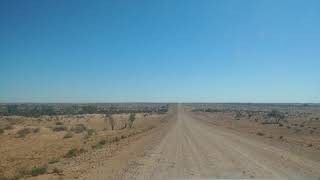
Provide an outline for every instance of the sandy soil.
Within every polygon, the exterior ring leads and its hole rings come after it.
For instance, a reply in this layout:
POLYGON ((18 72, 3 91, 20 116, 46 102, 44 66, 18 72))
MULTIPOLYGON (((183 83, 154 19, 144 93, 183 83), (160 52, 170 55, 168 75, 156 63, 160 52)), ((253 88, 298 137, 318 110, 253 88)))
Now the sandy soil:
MULTIPOLYGON (((261 117, 244 118, 239 120, 234 119, 234 114, 221 112, 192 112, 190 107, 172 105, 167 114, 161 115, 138 115, 133 129, 121 129, 129 115, 120 115, 114 118, 118 120, 116 130, 112 131, 101 115, 87 115, 83 117, 62 117, 58 120, 44 121, 31 120, 17 121, 12 130, 6 130, 1 139, 4 145, 0 147, 1 157, 0 164, 1 172, 10 173, 11 168, 16 168, 22 165, 36 166, 43 164, 49 167, 46 174, 27 178, 40 180, 49 179, 110 179, 114 180, 123 179, 175 179, 240 178, 245 179, 249 178, 266 179, 318 179, 320 175, 320 166, 319 133, 317 128, 311 135, 309 126, 315 127, 317 124, 307 124, 298 134, 294 128, 289 128, 272 125, 264 125, 254 120, 261 117), (96 133, 88 138, 86 138, 87 133, 74 134, 73 138, 67 139, 62 138, 67 132, 53 132, 50 127, 57 127, 56 122, 61 122, 70 129, 75 125, 81 123, 87 127, 95 129, 96 133), (28 134, 25 138, 15 138, 16 131, 24 127, 40 127, 40 132, 28 134), (72 147, 85 148, 85 152, 75 157, 69 158, 64 158, 65 153, 72 147), (102 139, 108 140, 107 144, 99 148, 91 148, 102 139), (58 158, 58 162, 47 164, 54 157, 58 158), (60 169, 60 173, 53 172, 54 167, 60 169), (259 131, 264 132, 263 136, 256 135, 259 131), (112 141, 114 137, 121 137, 116 141, 112 141), (313 146, 307 146, 310 142, 313 146), (279 135, 284 137, 279 139, 279 135)), ((295 120, 294 123, 301 124, 301 120, 295 120)), ((288 121, 288 125, 293 122, 288 121)))
POLYGON ((128 121, 129 114, 116 114, 112 116, 115 122, 115 129, 111 130, 109 121, 104 115, 98 114, 88 115, 54 116, 31 118, 15 116, 4 117, 0 118, 0 128, 5 129, 0 136, 0 179, 5 178, 30 177, 30 171, 34 168, 39 168, 46 167, 45 175, 37 176, 36 179, 49 179, 53 177, 57 177, 67 179, 73 179, 86 172, 86 170, 94 167, 99 160, 111 156, 126 144, 130 144, 130 141, 145 135, 149 131, 161 124, 162 120, 166 115, 156 114, 137 114, 132 128, 124 128, 125 123, 128 121), (77 133, 73 128, 80 124, 87 128, 77 133), (18 137, 18 132, 24 129, 30 130, 22 137, 18 137), (70 157, 66 157, 66 154, 73 149, 80 150, 70 157), (59 127, 64 129, 56 131, 54 129, 59 127), (69 133, 70 137, 66 138, 69 133), (99 143, 104 140, 103 144, 99 143))
MULTIPOLYGON (((265 142, 266 138, 240 132, 227 128, 215 125, 208 120, 198 118, 194 114, 179 105, 176 115, 171 117, 171 121, 162 129, 155 130, 151 133, 128 145, 127 149, 121 151, 115 156, 110 159, 106 159, 99 167, 93 169, 82 177, 82 179, 151 179, 212 178, 276 178, 317 179, 320 175, 320 161, 303 155, 304 153, 299 154, 282 145, 271 141, 265 142)), ((316 155, 320 155, 319 151, 316 155)))

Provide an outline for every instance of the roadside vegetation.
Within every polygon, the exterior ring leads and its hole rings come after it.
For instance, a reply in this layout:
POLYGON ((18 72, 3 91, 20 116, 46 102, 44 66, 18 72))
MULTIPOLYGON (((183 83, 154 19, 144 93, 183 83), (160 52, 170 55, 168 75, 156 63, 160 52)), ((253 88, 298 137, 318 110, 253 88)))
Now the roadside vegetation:
POLYGON ((319 127, 320 129, 320 104, 314 104, 307 105, 303 104, 230 104, 209 104, 187 104, 192 108, 192 112, 200 114, 205 113, 205 117, 211 117, 215 125, 226 126, 235 130, 251 133, 261 137, 288 143, 288 142, 298 144, 303 147, 311 148, 320 150, 320 145, 317 141, 317 138, 320 134, 319 127))
POLYGON ((0 137, 3 141, 0 147, 0 152, 5 152, 0 155, 0 180, 9 179, 17 179, 40 176, 44 174, 63 176, 65 172, 64 166, 67 166, 69 162, 76 161, 80 158, 90 156, 101 149, 105 148, 108 150, 122 140, 150 130, 156 127, 162 120, 169 107, 165 104, 109 104, 77 104, 73 105, 69 104, 12 104, 6 105, 2 104, 0 107, 0 137), (19 163, 16 162, 19 158, 19 163))
POLYGON ((133 113, 166 113, 168 110, 168 104, 156 104, 158 103, 152 104, 106 104, 100 103, 102 104, 1 104, 0 107, 1 111, 0 112, 0 116, 14 116, 12 115, 31 117, 39 117, 45 115, 49 116, 66 115, 70 115, 93 114, 107 114, 108 118, 110 114, 133 113))

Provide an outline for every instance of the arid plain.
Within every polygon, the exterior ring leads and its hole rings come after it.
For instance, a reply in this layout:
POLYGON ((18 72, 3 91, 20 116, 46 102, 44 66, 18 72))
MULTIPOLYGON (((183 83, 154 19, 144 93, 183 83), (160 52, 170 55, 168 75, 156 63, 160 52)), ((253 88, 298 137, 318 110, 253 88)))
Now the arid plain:
POLYGON ((320 106, 311 104, 194 104, 154 104, 126 105, 110 106, 93 105, 99 107, 89 111, 80 111, 69 114, 63 114, 60 107, 59 113, 50 111, 50 115, 36 114, 36 117, 29 114, 12 115, 2 107, 2 113, 7 112, 0 118, 0 138, 1 142, 0 151, 0 179, 127 179, 153 179, 196 178, 268 178, 272 179, 291 178, 316 179, 320 178, 320 106))

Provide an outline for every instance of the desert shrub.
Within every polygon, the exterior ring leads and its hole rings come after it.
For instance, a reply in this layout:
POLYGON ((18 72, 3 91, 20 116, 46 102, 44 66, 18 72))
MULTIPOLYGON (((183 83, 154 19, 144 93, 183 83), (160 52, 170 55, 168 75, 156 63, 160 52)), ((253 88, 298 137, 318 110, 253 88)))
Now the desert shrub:
POLYGON ((85 150, 83 149, 79 149, 79 150, 75 148, 71 149, 63 156, 66 158, 71 158, 76 156, 80 154, 85 152, 85 150))
POLYGON ((257 135, 260 136, 264 136, 264 133, 260 132, 257 132, 257 135))
POLYGON ((34 130, 33 128, 33 133, 37 133, 40 132, 40 128, 35 128, 34 130))
POLYGON ((290 130, 291 126, 286 126, 288 130, 289 128, 290 130))
POLYGON ((241 113, 240 112, 236 112, 235 117, 234 115, 234 119, 239 120, 240 120, 241 116, 241 113))
POLYGON ((95 132, 95 130, 93 129, 87 129, 87 133, 85 137, 87 139, 91 137, 95 132))
POLYGON ((65 139, 70 138, 74 137, 72 136, 74 135, 70 132, 67 132, 69 133, 65 134, 63 138, 65 139))
POLYGON ((29 128, 24 128, 20 130, 19 130, 16 135, 17 138, 22 138, 27 137, 25 136, 31 133, 31 129, 29 128))
POLYGON ((48 162, 50 164, 54 164, 60 161, 57 159, 53 159, 48 162))
POLYGON ((99 149, 103 147, 101 144, 97 143, 97 144, 92 146, 92 149, 99 149))
POLYGON ((56 125, 63 125, 63 123, 61 122, 56 122, 56 125))
POLYGON ((272 118, 274 118, 276 121, 273 123, 278 123, 285 118, 285 115, 281 112, 277 110, 273 110, 267 114, 267 117, 272 118))
POLYGON ((134 120, 135 122, 136 116, 135 118, 136 114, 135 113, 131 113, 128 120, 129 124, 129 128, 132 128, 133 126, 134 120))
POLYGON ((18 177, 18 179, 24 176, 29 175, 30 175, 30 170, 25 167, 21 167, 18 169, 17 169, 16 173, 17 172, 15 177, 18 177))
POLYGON ((65 154, 65 156, 63 157, 68 158, 69 158, 77 156, 77 154, 78 150, 75 148, 70 150, 65 154))
POLYGON ((125 123, 124 126, 121 127, 120 130, 126 129, 127 127, 127 123, 125 123))
POLYGON ((115 142, 121 141, 120 140, 120 139, 117 135, 113 140, 115 142))
POLYGON ((120 138, 116 136, 117 137, 113 138, 112 142, 116 142, 120 141, 120 138))
POLYGON ((13 126, 12 125, 8 125, 4 127, 4 130, 9 130, 13 129, 13 126))
POLYGON ((45 167, 37 167, 39 168, 35 167, 31 169, 30 174, 32 176, 36 176, 44 174, 47 172, 47 168, 45 167))
POLYGON ((213 109, 207 108, 209 109, 205 109, 201 111, 213 113, 221 112, 222 111, 217 109, 213 109))
POLYGON ((56 168, 55 167, 52 171, 52 173, 57 174, 62 174, 63 170, 56 168))
POLYGON ((7 176, 0 175, 0 180, 19 180, 20 178, 18 175, 10 177, 5 177, 7 176))
POLYGON ((76 126, 71 129, 71 131, 75 132, 76 133, 82 133, 83 131, 87 131, 85 130, 87 129, 85 125, 81 124, 77 124, 76 126))
POLYGON ((101 145, 105 145, 106 144, 106 140, 100 140, 99 143, 101 145))
POLYGON ((87 134, 88 136, 92 136, 95 132, 95 130, 93 129, 87 129, 87 134))
POLYGON ((110 125, 112 130, 114 130, 115 124, 115 122, 113 118, 111 113, 106 113, 108 114, 105 114, 106 121, 108 121, 110 125))
POLYGON ((302 125, 301 123, 300 127, 304 127, 303 123, 302 125))
POLYGON ((104 140, 100 140, 97 144, 92 146, 93 149, 99 149, 103 147, 107 142, 107 141, 103 139, 104 140))
POLYGON ((272 111, 267 114, 267 116, 272 117, 279 117, 283 116, 283 112, 282 114, 280 111, 273 109, 272 111))
POLYGON ((0 134, 3 134, 4 133, 4 129, 0 129, 0 134))
POLYGON ((2 175, 0 175, 0 180, 9 180, 11 179, 2 175))
POLYGON ((279 139, 283 139, 283 136, 279 136, 279 139))
POLYGON ((282 127, 284 125, 281 123, 279 123, 279 127, 282 127))
POLYGON ((67 129, 67 127, 63 126, 55 126, 57 127, 53 127, 52 130, 55 132, 66 131, 67 129))

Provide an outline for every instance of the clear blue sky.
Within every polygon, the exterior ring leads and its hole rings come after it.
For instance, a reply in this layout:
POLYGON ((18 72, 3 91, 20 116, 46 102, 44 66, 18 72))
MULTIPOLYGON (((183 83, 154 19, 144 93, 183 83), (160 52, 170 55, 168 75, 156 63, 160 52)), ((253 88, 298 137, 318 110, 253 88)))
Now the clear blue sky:
POLYGON ((219 0, 136 0, 98 0, 94 1, 72 0, 20 0, 0 0, 0 102, 98 102, 151 101, 244 102, 320 102, 320 0, 315 0, 219 0))

